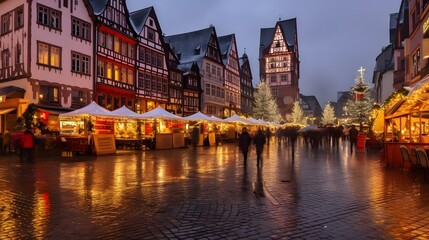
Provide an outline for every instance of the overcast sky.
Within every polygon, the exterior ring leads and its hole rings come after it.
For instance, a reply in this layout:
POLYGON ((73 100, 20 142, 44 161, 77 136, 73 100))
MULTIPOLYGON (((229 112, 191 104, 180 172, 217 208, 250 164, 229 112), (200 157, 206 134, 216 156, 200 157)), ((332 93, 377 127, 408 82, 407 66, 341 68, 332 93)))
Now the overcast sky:
POLYGON ((323 108, 326 101, 336 101, 337 91, 349 91, 361 66, 366 69, 365 76, 366 82, 372 83, 372 76, 376 57, 389 42, 389 14, 398 12, 401 0, 263 0, 127 0, 128 9, 132 11, 153 6, 163 31, 166 36, 203 29, 214 25, 219 36, 235 33, 239 55, 242 55, 245 48, 251 64, 254 88, 259 80, 259 49, 260 29, 274 27, 279 18, 283 20, 297 17, 297 25, 300 60, 300 93, 307 95, 315 95, 323 108))

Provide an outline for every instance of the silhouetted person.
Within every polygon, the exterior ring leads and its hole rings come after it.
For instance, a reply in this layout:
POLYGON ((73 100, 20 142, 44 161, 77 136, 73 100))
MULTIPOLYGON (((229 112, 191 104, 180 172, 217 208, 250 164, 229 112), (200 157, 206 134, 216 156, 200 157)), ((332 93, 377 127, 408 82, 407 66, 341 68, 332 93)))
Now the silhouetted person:
POLYGON ((271 132, 269 127, 268 129, 267 127, 266 131, 265 135, 266 133, 267 145, 269 145, 270 144, 271 132))
POLYGON ((198 127, 194 127, 192 131, 191 142, 192 140, 192 144, 195 148, 196 147, 199 141, 199 131, 198 127))
POLYGON ((289 141, 292 147, 292 159, 294 159, 295 147, 298 136, 298 129, 294 127, 291 127, 287 130, 288 132, 289 141))
POLYGON ((244 127, 242 130, 242 132, 239 137, 239 147, 243 155, 244 164, 248 163, 247 162, 247 158, 249 147, 251 143, 251 137, 247 131, 248 130, 244 127))
POLYGON ((256 146, 257 160, 257 166, 262 166, 262 159, 261 155, 263 151, 263 149, 265 142, 266 142, 265 137, 261 129, 259 129, 254 137, 253 141, 255 146, 256 146))
POLYGON ((358 130, 354 127, 356 126, 352 125, 349 131, 350 144, 351 154, 353 151, 353 147, 356 145, 358 136, 358 130))

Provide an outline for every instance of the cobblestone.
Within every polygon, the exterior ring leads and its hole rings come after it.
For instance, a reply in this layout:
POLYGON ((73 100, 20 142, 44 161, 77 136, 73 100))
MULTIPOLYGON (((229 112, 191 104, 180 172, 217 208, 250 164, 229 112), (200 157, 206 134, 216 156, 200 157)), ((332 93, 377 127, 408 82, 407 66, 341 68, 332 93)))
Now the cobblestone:
POLYGON ((407 174, 396 169, 385 168, 380 160, 380 152, 374 151, 349 153, 348 144, 341 144, 338 150, 325 145, 316 151, 299 144, 293 162, 289 146, 271 141, 271 145, 263 152, 264 166, 257 169, 254 148, 249 155, 248 164, 244 166, 238 148, 233 144, 226 144, 217 147, 155 151, 118 151, 117 155, 38 159, 32 164, 21 164, 16 156, 0 156, 0 239, 399 239, 425 239, 429 237, 429 185, 420 177, 413 181, 407 174))

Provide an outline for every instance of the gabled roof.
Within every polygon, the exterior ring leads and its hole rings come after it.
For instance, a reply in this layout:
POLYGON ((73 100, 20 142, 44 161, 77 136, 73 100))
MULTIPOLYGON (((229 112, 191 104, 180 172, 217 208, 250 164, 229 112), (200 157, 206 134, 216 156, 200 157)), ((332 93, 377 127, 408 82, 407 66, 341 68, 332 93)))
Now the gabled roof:
POLYGON ((96 15, 100 15, 104 10, 109 0, 89 0, 87 1, 91 4, 93 12, 96 15))
POLYGON ((141 33, 145 24, 145 23, 151 12, 151 11, 155 11, 153 7, 149 7, 147 8, 138 10, 130 13, 130 21, 132 26, 137 33, 141 33))
POLYGON ((215 30, 213 26, 211 26, 208 28, 191 32, 168 36, 164 38, 165 42, 170 44, 171 47, 182 64, 192 62, 196 62, 201 70, 202 61, 206 54, 207 48, 213 31, 215 34, 215 30))
POLYGON ((26 90, 15 86, 9 86, 1 88, 0 89, 0 96, 5 96, 8 98, 24 98, 24 93, 25 95, 26 90))
POLYGON ((223 63, 226 65, 228 60, 228 56, 232 48, 233 38, 234 38, 234 34, 229 34, 231 35, 227 35, 218 37, 218 40, 222 58, 223 63))
POLYGON ((261 28, 260 43, 260 59, 263 55, 264 50, 268 48, 271 44, 277 27, 278 25, 280 27, 287 44, 289 47, 293 47, 296 43, 295 42, 297 32, 296 18, 291 19, 279 21, 277 22, 275 27, 273 28, 261 28))

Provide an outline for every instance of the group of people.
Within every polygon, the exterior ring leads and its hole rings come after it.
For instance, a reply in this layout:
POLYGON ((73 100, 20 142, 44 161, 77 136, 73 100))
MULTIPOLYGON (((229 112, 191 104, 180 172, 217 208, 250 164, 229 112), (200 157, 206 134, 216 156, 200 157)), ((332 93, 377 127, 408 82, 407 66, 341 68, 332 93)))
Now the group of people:
POLYGON ((252 142, 253 142, 256 148, 257 160, 256 166, 261 167, 262 165, 262 154, 264 146, 266 142, 266 136, 260 128, 252 139, 245 126, 243 128, 238 140, 239 147, 241 150, 243 154, 244 162, 245 166, 247 163, 247 159, 249 148, 252 142))
POLYGON ((2 133, 0 133, 0 144, 1 148, 0 150, 0 154, 9 154, 13 152, 19 155, 21 162, 33 162, 35 153, 34 151, 35 145, 35 138, 33 132, 30 130, 21 131, 23 130, 18 130, 13 133, 10 132, 8 128, 2 133))

